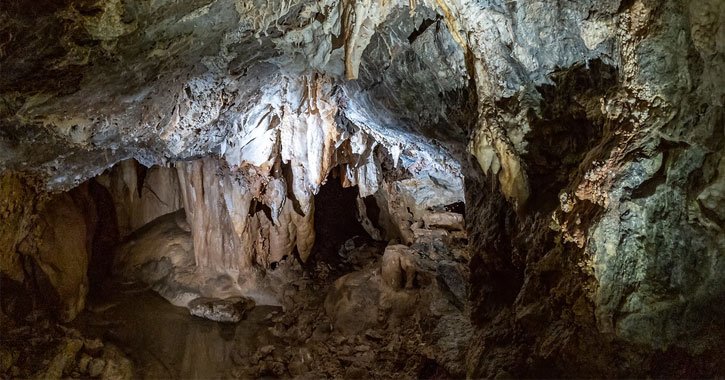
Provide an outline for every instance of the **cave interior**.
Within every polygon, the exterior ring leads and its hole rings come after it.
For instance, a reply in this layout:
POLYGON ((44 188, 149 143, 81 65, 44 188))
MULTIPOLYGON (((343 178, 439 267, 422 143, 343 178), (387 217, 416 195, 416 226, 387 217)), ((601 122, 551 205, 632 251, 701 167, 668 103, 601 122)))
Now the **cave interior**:
POLYGON ((13 0, 0 3, 0 379, 412 378, 722 378, 725 374, 725 115, 725 3, 721 0, 587 0, 583 1, 489 0, 13 0))

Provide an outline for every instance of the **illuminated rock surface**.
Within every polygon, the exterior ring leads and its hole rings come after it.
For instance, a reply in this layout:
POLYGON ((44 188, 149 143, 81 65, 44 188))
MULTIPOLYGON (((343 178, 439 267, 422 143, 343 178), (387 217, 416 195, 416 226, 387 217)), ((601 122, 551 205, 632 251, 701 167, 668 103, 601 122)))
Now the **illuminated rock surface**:
MULTIPOLYGON (((16 1, 0 4, 0 272, 3 327, 0 336, 15 339, 0 349, 2 377, 84 377, 95 359, 94 375, 165 377, 533 377, 722 377, 725 366, 719 347, 725 331, 725 113, 725 3, 719 0, 472 1, 468 0, 342 0, 16 1), (100 333, 84 323, 108 323, 119 303, 134 302, 116 294, 131 282, 151 289, 176 306, 188 307, 196 299, 242 297, 256 301, 245 326, 259 335, 256 344, 237 346, 238 328, 227 345, 208 340, 214 361, 172 371, 195 352, 190 343, 163 355, 161 368, 148 367, 136 352, 132 370, 120 350, 88 350, 83 342, 100 333), (282 307, 266 320, 256 309, 282 307), (30 345, 32 330, 45 336, 30 345), (79 323, 75 333, 58 324, 79 323)), ((148 309, 150 332, 168 310, 155 303, 148 309)), ((198 322, 184 309, 179 323, 194 331, 198 322)), ((141 345, 131 333, 118 340, 137 350, 141 345)), ((172 346, 182 339, 172 333, 160 340, 172 346)))

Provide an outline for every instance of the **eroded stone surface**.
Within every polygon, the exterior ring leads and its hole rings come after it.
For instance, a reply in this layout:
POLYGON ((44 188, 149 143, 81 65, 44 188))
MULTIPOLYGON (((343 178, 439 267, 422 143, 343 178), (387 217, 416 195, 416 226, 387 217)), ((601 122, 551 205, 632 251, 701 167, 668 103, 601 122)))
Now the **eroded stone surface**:
MULTIPOLYGON (((11 2, 0 7, 0 99, 0 168, 38 177, 32 186, 3 181, 3 199, 2 270, 14 283, 29 284, 21 259, 37 256, 36 246, 81 251, 33 227, 45 201, 17 191, 68 190, 130 156, 145 165, 175 166, 195 250, 194 263, 215 273, 271 265, 295 248, 302 259, 310 257, 313 196, 334 167, 345 186, 358 185, 362 197, 371 196, 380 211, 365 227, 382 238, 420 246, 429 255, 441 254, 436 241, 464 238, 457 224, 421 223, 430 209, 461 201, 462 173, 466 174, 466 228, 471 250, 470 308, 477 332, 467 359, 469 377, 513 376, 630 377, 665 374, 686 377, 712 377, 721 367, 678 368, 682 363, 716 361, 714 350, 723 332, 722 254, 724 245, 722 211, 724 6, 721 1, 596 0, 575 2, 439 0, 435 1, 271 1, 264 4, 239 0, 161 2, 11 2)), ((82 277, 73 275, 70 288, 57 275, 53 284, 75 310, 82 277)), ((459 285, 445 279, 451 272, 444 268, 439 275, 454 295, 461 293, 459 285)), ((137 228, 147 216, 121 217, 137 228)), ((174 210, 149 205, 139 206, 153 214, 174 210)), ((120 194, 134 196, 132 180, 120 194)))
POLYGON ((191 301, 188 306, 190 314, 196 316, 219 322, 234 323, 241 321, 245 317, 245 313, 255 305, 254 301, 239 297, 222 299, 206 298, 201 297, 191 301))

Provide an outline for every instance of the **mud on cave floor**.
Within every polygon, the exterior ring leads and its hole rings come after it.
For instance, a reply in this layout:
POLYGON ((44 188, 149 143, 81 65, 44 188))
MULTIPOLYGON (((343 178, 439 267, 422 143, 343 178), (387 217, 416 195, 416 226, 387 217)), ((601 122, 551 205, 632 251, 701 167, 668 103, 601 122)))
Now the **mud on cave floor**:
POLYGON ((435 263, 435 249, 426 253, 426 248, 419 245, 417 263, 419 268, 413 289, 401 289, 392 293, 380 288, 380 268, 385 243, 375 242, 368 238, 353 237, 341 245, 338 259, 332 264, 321 258, 304 269, 296 260, 288 260, 277 270, 289 270, 300 274, 297 279, 285 285, 283 307, 259 305, 249 311, 241 322, 234 324, 219 323, 192 316, 186 308, 174 306, 143 284, 112 282, 103 287, 105 295, 91 299, 83 313, 72 323, 62 326, 43 321, 45 329, 34 328, 23 330, 10 345, 13 352, 36 357, 32 362, 42 364, 37 368, 23 368, 20 377, 56 377, 47 369, 60 360, 59 376, 74 378, 229 378, 440 378, 461 377, 463 373, 450 373, 444 368, 462 368, 463 355, 457 351, 469 333, 463 310, 456 308, 451 288, 438 270, 428 271, 435 263), (436 327, 439 323, 458 324, 460 328, 441 333, 436 327), (34 340, 29 347, 21 347, 26 339, 34 340))

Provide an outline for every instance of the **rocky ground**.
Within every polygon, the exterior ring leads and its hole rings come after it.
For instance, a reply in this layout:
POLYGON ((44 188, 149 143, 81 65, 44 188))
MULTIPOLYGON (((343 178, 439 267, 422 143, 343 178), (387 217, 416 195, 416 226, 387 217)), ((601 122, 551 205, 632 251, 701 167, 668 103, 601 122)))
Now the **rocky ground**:
POLYGON ((185 378, 443 378, 464 376, 465 348, 472 331, 465 309, 467 270, 467 253, 463 240, 451 238, 445 229, 431 230, 410 247, 376 241, 358 236, 348 240, 333 254, 322 255, 304 265, 296 259, 281 263, 277 271, 294 280, 281 285, 282 306, 252 305, 225 315, 237 316, 238 322, 216 323, 189 314, 200 315, 192 305, 189 310, 172 305, 141 283, 107 283, 104 297, 91 299, 86 310, 70 325, 57 324, 42 316, 34 323, 18 325, 6 317, 2 325, 2 378, 185 378))
POLYGON ((132 361, 115 345, 99 339, 92 339, 75 329, 51 322, 47 319, 40 319, 23 324, 19 324, 4 315, 0 315, 2 326, 0 332, 2 347, 0 347, 0 378, 5 379, 30 378, 45 379, 75 378, 131 379, 135 377, 132 361))

